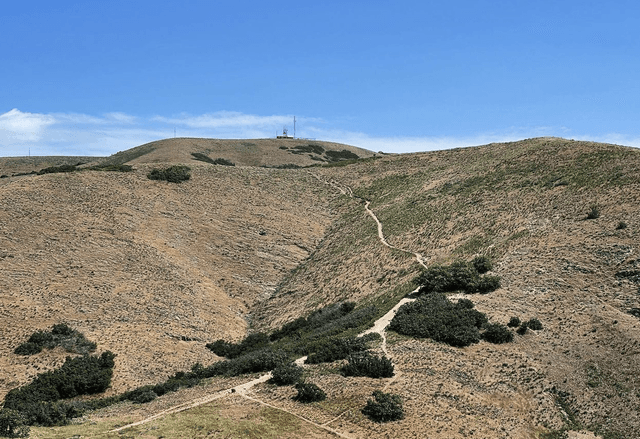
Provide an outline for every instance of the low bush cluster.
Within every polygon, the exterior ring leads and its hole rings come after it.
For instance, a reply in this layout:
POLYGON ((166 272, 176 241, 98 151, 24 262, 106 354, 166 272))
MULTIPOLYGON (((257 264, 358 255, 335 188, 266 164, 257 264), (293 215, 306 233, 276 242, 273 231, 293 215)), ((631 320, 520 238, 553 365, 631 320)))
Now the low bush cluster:
POLYGON ((326 156, 330 159, 328 160, 332 161, 353 160, 361 158, 358 155, 348 150, 345 149, 340 151, 326 151, 326 156))
POLYGON ((368 349, 367 344, 367 340, 363 337, 341 337, 337 338, 332 338, 328 339, 324 342, 317 345, 315 352, 310 354, 305 361, 306 364, 316 364, 330 362, 345 359, 351 354, 364 351, 368 349))
POLYGON ((473 308, 473 303, 467 300, 458 302, 454 304, 441 294, 431 294, 420 298, 414 302, 402 305, 389 325, 389 329, 401 334, 423 338, 430 338, 436 341, 447 343, 452 346, 461 347, 467 346, 480 340, 480 330, 487 322, 486 316, 473 308))
POLYGON ((87 355, 74 358, 68 357, 61 367, 52 371, 41 373, 29 384, 9 391, 5 398, 4 409, 11 409, 19 412, 25 417, 27 425, 61 425, 67 423, 69 419, 79 416, 83 413, 74 404, 60 401, 62 399, 72 398, 81 395, 89 395, 103 392, 109 387, 113 372, 115 354, 107 351, 100 356, 91 356, 87 355))
POLYGON ((75 165, 67 165, 55 166, 44 168, 37 172, 38 175, 41 175, 53 173, 66 173, 73 172, 77 170, 77 166, 81 165, 83 163, 79 163, 75 165))
POLYGON ((299 402, 308 403, 322 401, 326 399, 326 393, 314 383, 298 383, 294 386, 298 392, 297 394, 293 399, 299 402))
POLYGON ((61 346, 69 352, 81 354, 85 354, 95 351, 97 344, 87 340, 83 334, 78 331, 71 328, 64 323, 54 325, 50 331, 37 331, 32 334, 28 340, 17 347, 13 352, 19 355, 32 355, 41 352, 43 348, 51 349, 57 346, 61 346))
POLYGON ((513 317, 511 317, 507 325, 509 327, 516 327, 520 326, 521 322, 520 318, 519 318, 515 316, 513 317))
POLYGON ((213 164, 227 166, 235 166, 235 163, 232 162, 223 158, 218 158, 214 160, 213 159, 213 164))
POLYGON ((368 324, 374 319, 378 310, 372 306, 354 310, 355 304, 351 302, 347 302, 328 306, 313 312, 306 318, 302 317, 286 324, 281 328, 268 335, 261 333, 251 334, 239 343, 232 343, 222 340, 218 340, 205 346, 218 355, 231 359, 236 358, 260 350, 284 352, 291 357, 309 355, 311 362, 326 362, 346 358, 350 353, 365 350, 367 344, 375 335, 368 336, 357 340, 352 335, 347 335, 368 324))
POLYGON ((293 363, 278 365, 272 372, 272 377, 270 380, 270 382, 279 386, 290 385, 297 383, 301 380, 304 371, 302 367, 300 367, 293 363))
POLYGON ((320 145, 313 144, 310 144, 306 145, 298 145, 294 147, 290 150, 290 152, 295 154, 310 153, 314 153, 318 155, 322 155, 325 151, 323 147, 320 145))
POLYGON ((203 153, 195 152, 196 153, 191 153, 191 154, 195 160, 197 160, 212 164, 214 164, 214 160, 210 158, 210 157, 203 153))
POLYGON ((485 330, 482 334, 482 338, 487 341, 496 344, 508 343, 513 341, 514 336, 512 331, 508 329, 505 325, 496 323, 494 324, 489 324, 485 326, 485 330))
POLYGON ((470 294, 478 293, 485 294, 494 291, 500 287, 500 278, 497 276, 481 275, 491 268, 490 261, 484 257, 480 257, 471 262, 458 261, 446 266, 440 266, 436 265, 425 270, 415 278, 414 282, 420 286, 418 294, 444 293, 458 291, 470 294))
POLYGON ((27 421, 23 414, 15 410, 7 409, 2 409, 0 412, 0 437, 16 438, 29 437, 30 429, 26 423, 27 421))
POLYGON ((371 420, 379 423, 400 420, 404 418, 404 413, 401 398, 397 395, 382 392, 377 390, 373 392, 374 400, 369 399, 366 405, 361 412, 371 420))
POLYGON ((178 183, 189 180, 191 178, 190 169, 189 167, 181 165, 176 165, 163 169, 159 169, 155 168, 150 171, 147 175, 148 178, 152 180, 160 180, 174 183, 178 183))
POLYGON ((280 329, 273 332, 270 337, 271 341, 276 341, 285 337, 300 336, 302 331, 307 331, 321 327, 330 322, 335 321, 349 314, 355 309, 355 302, 346 302, 341 304, 326 307, 313 312, 307 318, 301 317, 284 325, 280 329))
POLYGON ((133 167, 129 165, 121 164, 103 164, 99 165, 93 166, 88 169, 96 171, 115 172, 133 172, 133 167))
POLYGON ((350 355, 348 358, 348 363, 342 367, 341 372, 344 376, 366 376, 372 378, 389 378, 394 376, 394 367, 391 361, 384 356, 382 357, 378 357, 373 355, 367 351, 361 353, 350 355))
POLYGON ((206 347, 215 353, 216 355, 228 358, 236 358, 252 351, 255 351, 266 347, 270 342, 269 336, 263 333, 255 333, 249 335, 239 343, 232 343, 222 340, 218 340, 212 343, 207 344, 206 347))

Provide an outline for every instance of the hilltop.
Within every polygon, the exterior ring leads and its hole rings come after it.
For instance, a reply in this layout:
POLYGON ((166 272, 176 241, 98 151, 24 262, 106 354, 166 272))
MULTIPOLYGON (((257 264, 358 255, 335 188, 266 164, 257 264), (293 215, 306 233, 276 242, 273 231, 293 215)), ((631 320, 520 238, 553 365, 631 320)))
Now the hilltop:
MULTIPOLYGON (((399 372, 390 382, 336 375, 339 364, 309 367, 308 375, 330 395, 325 403, 303 408, 291 401, 287 390, 260 383, 253 396, 320 424, 325 423, 351 437, 488 437, 533 438, 565 428, 588 428, 609 437, 632 437, 640 426, 640 371, 640 322, 630 311, 640 307, 637 209, 640 199, 640 151, 632 148, 543 137, 510 143, 415 154, 382 155, 343 145, 309 142, 317 148, 297 154, 298 140, 249 140, 169 139, 121 152, 101 162, 134 165, 133 173, 89 171, 0 179, 0 249, 2 330, 0 392, 4 392, 61 363, 66 355, 60 347, 28 358, 11 353, 32 332, 64 320, 98 343, 98 351, 109 349, 118 355, 110 394, 159 381, 197 361, 207 365, 221 359, 203 346, 216 339, 239 340, 250 331, 270 331, 324 306, 350 300, 360 308, 374 304, 382 315, 416 286, 411 281, 422 269, 410 252, 420 252, 429 266, 485 255, 495 261, 492 273, 502 278, 502 288, 488 295, 467 295, 492 322, 508 323, 510 317, 539 318, 545 329, 526 334, 503 346, 479 342, 464 349, 388 333, 387 349, 399 372), (405 399, 405 420, 375 425, 359 412, 373 390, 383 388, 405 399), (178 185, 146 179, 151 168, 175 163, 190 165, 192 179, 178 185), (363 206, 368 199, 389 243, 408 252, 381 246, 376 225, 363 206), (326 152, 346 150, 361 157, 335 166, 326 152), (220 166, 194 159, 193 152, 230 161, 238 166, 220 166), (275 169, 284 165, 308 166, 312 168, 275 169)), ((207 413, 230 423, 243 419, 247 428, 273 428, 273 434, 324 437, 327 432, 283 413, 236 398, 226 399, 166 419, 172 422, 200 422, 197 413, 207 413)), ((206 386, 166 395, 147 405, 118 407, 87 416, 100 427, 143 418, 175 403, 230 386, 229 379, 215 379, 206 386)), ((54 437, 53 429, 34 429, 35 437, 54 437)), ((73 434, 67 426, 59 431, 62 438, 73 434)), ((72 431, 84 434, 84 424, 72 431)))
POLYGON ((367 158, 372 157, 374 153, 365 149, 343 144, 321 141, 289 138, 283 139, 254 139, 248 140, 226 139, 172 138, 153 142, 115 154, 103 161, 104 163, 127 164, 170 163, 193 163, 200 161, 223 159, 242 166, 269 167, 298 167, 331 162, 347 159, 367 158))

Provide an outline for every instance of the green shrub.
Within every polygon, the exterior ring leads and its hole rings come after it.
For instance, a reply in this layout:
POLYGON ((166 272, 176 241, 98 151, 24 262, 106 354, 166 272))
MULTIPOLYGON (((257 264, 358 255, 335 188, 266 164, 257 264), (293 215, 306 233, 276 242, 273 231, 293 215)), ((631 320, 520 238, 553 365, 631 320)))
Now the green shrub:
POLYGON ((452 346, 461 347, 467 346, 480 340, 479 329, 488 323, 485 315, 474 309, 470 308, 468 302, 454 304, 442 294, 433 294, 419 298, 414 302, 402 305, 389 325, 389 329, 401 334, 424 338, 430 338, 436 341, 447 343, 452 346))
POLYGON ((388 358, 375 356, 366 351, 363 352, 351 355, 348 358, 348 364, 342 367, 341 372, 344 376, 365 376, 373 378, 389 378, 394 376, 394 367, 392 363, 388 358))
POLYGON ((311 144, 307 144, 309 145, 298 145, 293 148, 289 151, 295 154, 310 153, 314 153, 318 155, 322 155, 323 154, 325 150, 324 149, 321 145, 311 144))
POLYGON ((73 172, 77 170, 77 166, 81 164, 82 163, 78 163, 78 165, 65 165, 48 167, 40 170, 36 173, 39 175, 47 174, 52 173, 66 173, 73 172))
POLYGON ((161 180, 176 183, 189 180, 191 176, 189 172, 190 168, 186 166, 180 165, 175 165, 165 169, 152 169, 147 175, 148 178, 154 180, 161 180))
POLYGON ((598 206, 596 205, 592 205, 590 206, 590 210, 588 213, 586 218, 589 219, 596 219, 600 217, 600 210, 598 206))
POLYGON ((516 330, 517 334, 521 335, 525 335, 527 333, 528 329, 528 322, 523 322, 520 327, 516 330))
MULTIPOLYGON (((476 267, 476 264, 462 261, 459 261, 447 266, 434 266, 422 271, 413 281, 420 286, 418 294, 444 293, 458 291, 469 293, 477 293, 484 294, 495 290, 500 287, 500 278, 496 276, 481 276, 476 267)), ((482 271, 487 267, 488 261, 478 259, 477 264, 482 271)))
POLYGON ((26 418, 28 425, 40 424, 45 425, 60 425, 66 423, 72 417, 80 416, 81 412, 75 407, 66 403, 57 402, 61 399, 104 392, 110 385, 114 364, 114 354, 106 350, 100 357, 87 355, 74 358, 68 357, 63 365, 57 369, 39 374, 32 382, 24 386, 10 390, 5 397, 4 408, 20 411, 26 418))
POLYGON ((509 327, 518 327, 521 323, 521 321, 518 317, 514 316, 515 317, 511 317, 507 325, 509 327))
POLYGON ((316 402, 321 401, 326 399, 326 393, 314 383, 298 383, 294 386, 298 392, 296 396, 295 395, 293 399, 299 402, 306 403, 316 402))
POLYGON ((287 385, 291 385, 299 382, 302 377, 304 371, 302 367, 300 367, 293 363, 287 363, 289 364, 278 365, 272 372, 272 377, 270 380, 270 382, 279 386, 287 385))
POLYGON ((527 323, 528 328, 532 329, 533 330, 542 330, 543 328, 542 323, 536 318, 531 318, 527 323))
POLYGON ((627 223, 623 221, 620 221, 616 227, 617 230, 622 230, 627 228, 627 223))
POLYGON ((214 160, 213 163, 217 165, 230 166, 234 166, 236 165, 232 162, 223 158, 218 158, 214 160))
POLYGON ((371 420, 379 423, 400 420, 404 418, 404 413, 402 405, 402 401, 400 397, 396 395, 386 393, 376 390, 372 395, 376 401, 369 399, 366 405, 361 412, 371 420))
POLYGON ((477 256, 472 260, 472 264, 477 272, 480 274, 483 274, 489 271, 493 268, 491 260, 488 257, 484 256, 477 256))
POLYGON ((213 159, 212 159, 206 155, 205 154, 196 152, 197 153, 191 153, 191 154, 195 160, 197 160, 212 164, 215 164, 213 159))
POLYGON ((71 328, 64 323, 53 325, 51 331, 35 331, 26 342, 18 346, 13 352, 19 355, 32 355, 41 352, 43 348, 51 349, 57 346, 61 346, 69 352, 83 354, 95 351, 97 344, 87 340, 83 334, 78 331, 71 328))
POLYGON ((488 324, 485 328, 485 330, 482 335, 483 339, 491 343, 498 344, 512 342, 514 337, 512 332, 505 326, 501 324, 495 323, 497 324, 488 324))
POLYGON ((227 342, 223 340, 218 340, 213 343, 208 344, 205 346, 217 355, 229 358, 236 358, 252 351, 256 351, 265 347, 269 344, 270 340, 269 336, 263 333, 255 333, 249 335, 239 343, 236 344, 227 342))
POLYGON ((345 359, 352 353, 364 351, 367 349, 367 340, 363 338, 353 337, 339 337, 327 339, 317 346, 316 351, 310 354, 305 361, 306 364, 315 364, 335 361, 345 359))
POLYGON ((27 356, 28 355, 32 355, 40 353, 43 349, 43 346, 39 344, 31 342, 25 342, 18 346, 14 351, 15 354, 27 356))
POLYGON ((129 165, 121 164, 101 164, 103 165, 97 165, 87 169, 95 171, 114 172, 133 172, 133 167, 129 165))
POLYGON ((154 391, 155 386, 148 385, 132 390, 134 391, 127 392, 121 396, 121 399, 125 399, 140 404, 147 403, 156 399, 158 396, 154 391))
POLYGON ((5 409, 0 410, 0 437, 14 438, 29 437, 30 428, 26 424, 26 417, 18 411, 4 408, 5 409))
POLYGON ((331 161, 352 160, 359 159, 359 155, 345 149, 340 151, 326 151, 326 155, 329 159, 331 161))

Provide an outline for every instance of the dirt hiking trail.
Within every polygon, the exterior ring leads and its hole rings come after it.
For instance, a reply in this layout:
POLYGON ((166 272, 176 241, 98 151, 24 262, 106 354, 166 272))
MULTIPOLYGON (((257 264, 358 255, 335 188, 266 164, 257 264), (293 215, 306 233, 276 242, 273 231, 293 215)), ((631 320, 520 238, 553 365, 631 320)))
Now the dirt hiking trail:
MULTIPOLYGON (((318 424, 282 407, 278 407, 249 395, 253 387, 268 380, 273 376, 270 372, 249 382, 202 397, 167 409, 142 420, 113 429, 109 432, 117 432, 141 425, 171 414, 177 413, 200 406, 230 395, 236 395, 268 407, 285 412, 300 419, 305 422, 339 437, 354 439, 350 436, 327 426, 340 418, 350 410, 344 412, 330 421, 323 424, 318 424)), ((422 255, 416 252, 396 247, 388 243, 384 236, 382 224, 369 206, 371 202, 354 195, 350 187, 342 185, 334 180, 324 180, 318 175, 308 172, 320 182, 334 187, 344 195, 363 201, 365 210, 377 224, 379 241, 384 245, 392 249, 412 254, 420 265, 427 268, 422 255)), ((416 300, 411 298, 403 298, 388 312, 376 321, 372 327, 360 333, 358 337, 373 333, 379 334, 382 340, 381 349, 385 356, 389 357, 386 346, 386 329, 400 307, 405 304, 416 300)), ((385 391, 400 376, 401 372, 396 370, 394 375, 384 386, 385 391)), ((303 366, 307 356, 295 359, 295 364, 303 366)))

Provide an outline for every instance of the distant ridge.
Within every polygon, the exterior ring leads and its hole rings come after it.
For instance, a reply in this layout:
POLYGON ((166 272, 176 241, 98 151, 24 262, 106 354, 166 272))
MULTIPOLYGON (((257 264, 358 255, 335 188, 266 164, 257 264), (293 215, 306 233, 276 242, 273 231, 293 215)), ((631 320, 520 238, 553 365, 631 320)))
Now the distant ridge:
POLYGON ((259 166, 276 167, 289 165, 302 166, 332 162, 352 158, 365 158, 374 156, 375 152, 345 144, 313 140, 295 139, 217 139, 195 138, 171 138, 152 142, 127 150, 119 152, 105 159, 102 163, 111 164, 175 163, 186 163, 199 161, 193 155, 206 156, 213 160, 218 159, 224 159, 242 166, 259 166))

